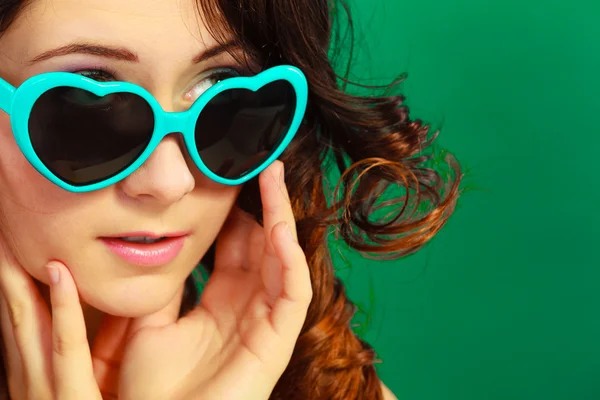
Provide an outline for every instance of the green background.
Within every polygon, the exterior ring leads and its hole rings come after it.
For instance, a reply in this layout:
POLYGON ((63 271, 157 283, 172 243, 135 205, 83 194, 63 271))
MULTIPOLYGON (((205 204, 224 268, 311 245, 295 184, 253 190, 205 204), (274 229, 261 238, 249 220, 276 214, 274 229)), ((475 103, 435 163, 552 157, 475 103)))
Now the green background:
POLYGON ((600 112, 600 3, 588 1, 518 0, 353 0, 357 45, 356 63, 351 77, 367 83, 372 77, 384 82, 405 71, 409 77, 400 87, 414 116, 441 127, 440 145, 454 152, 467 171, 463 186, 478 188, 465 193, 454 216, 432 243, 413 257, 386 263, 368 261, 333 243, 334 261, 354 300, 362 310, 356 317, 357 329, 375 348, 383 362, 379 367, 381 377, 400 399, 422 400, 519 399, 600 399, 600 260, 598 246, 600 185, 597 181, 600 144, 597 122, 600 112))

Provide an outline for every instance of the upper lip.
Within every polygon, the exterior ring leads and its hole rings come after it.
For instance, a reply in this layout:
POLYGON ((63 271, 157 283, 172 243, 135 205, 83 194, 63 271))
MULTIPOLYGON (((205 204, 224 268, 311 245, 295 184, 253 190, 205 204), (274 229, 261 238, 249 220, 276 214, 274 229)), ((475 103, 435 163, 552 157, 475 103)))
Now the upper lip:
POLYGON ((113 235, 103 236, 100 238, 111 238, 134 237, 146 237, 150 238, 155 239, 166 237, 181 237, 186 236, 190 234, 190 232, 183 231, 175 232, 161 233, 157 233, 146 231, 139 231, 137 232, 133 232, 121 233, 113 235))

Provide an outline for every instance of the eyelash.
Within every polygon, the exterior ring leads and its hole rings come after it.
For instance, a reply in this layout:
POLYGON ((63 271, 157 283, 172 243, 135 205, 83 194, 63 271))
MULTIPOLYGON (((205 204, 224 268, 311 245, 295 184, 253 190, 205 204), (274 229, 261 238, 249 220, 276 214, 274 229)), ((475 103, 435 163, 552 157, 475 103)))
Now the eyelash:
POLYGON ((118 75, 117 71, 108 67, 102 66, 97 66, 99 67, 88 68, 84 70, 73 71, 73 73, 82 75, 89 78, 97 81, 102 82, 110 81, 111 77, 113 79, 118 75))
MULTIPOLYGON (((99 66, 91 68, 72 72, 74 73, 82 75, 100 82, 105 82, 118 79, 115 78, 119 75, 116 70, 105 66, 99 66)), ((229 66, 221 66, 208 71, 206 72, 212 72, 201 79, 198 83, 211 78, 217 78, 218 81, 232 77, 247 75, 244 72, 229 66)), ((206 73, 198 74, 199 77, 206 73)))

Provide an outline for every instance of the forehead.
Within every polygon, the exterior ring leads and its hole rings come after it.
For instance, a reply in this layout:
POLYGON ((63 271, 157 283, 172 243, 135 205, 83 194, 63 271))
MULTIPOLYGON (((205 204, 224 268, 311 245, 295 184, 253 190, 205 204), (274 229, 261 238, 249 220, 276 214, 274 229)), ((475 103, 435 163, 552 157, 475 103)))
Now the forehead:
POLYGON ((195 54, 200 50, 214 45, 215 41, 208 33, 199 16, 194 0, 36 0, 27 7, 2 38, 3 49, 21 58, 31 58, 44 51, 76 41, 95 42, 134 49, 140 55, 140 61, 154 61, 167 58, 189 61, 190 54, 195 54))

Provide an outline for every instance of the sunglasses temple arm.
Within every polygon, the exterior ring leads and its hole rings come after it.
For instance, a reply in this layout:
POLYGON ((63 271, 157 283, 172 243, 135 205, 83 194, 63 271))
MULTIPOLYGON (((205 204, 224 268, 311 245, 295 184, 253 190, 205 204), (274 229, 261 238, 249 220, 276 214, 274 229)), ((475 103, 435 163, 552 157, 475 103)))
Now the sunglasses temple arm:
POLYGON ((0 78, 0 109, 1 109, 8 114, 10 114, 10 110, 12 105, 13 97, 16 90, 12 85, 0 78))

